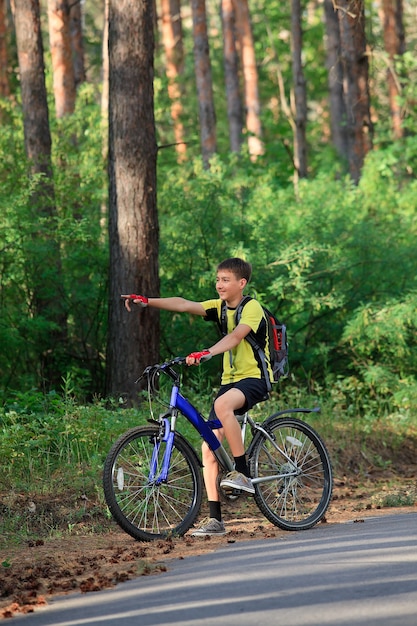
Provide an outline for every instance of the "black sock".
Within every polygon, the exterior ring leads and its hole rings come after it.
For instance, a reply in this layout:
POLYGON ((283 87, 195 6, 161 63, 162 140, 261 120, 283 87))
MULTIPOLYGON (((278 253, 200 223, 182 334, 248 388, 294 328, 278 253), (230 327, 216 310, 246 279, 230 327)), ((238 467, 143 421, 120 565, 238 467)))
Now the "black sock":
POLYGON ((242 454, 244 455, 238 457, 234 457, 236 471, 243 474, 248 477, 250 477, 250 474, 249 469, 247 463, 245 454, 242 454))
POLYGON ((221 505, 219 501, 210 501, 208 502, 209 506, 209 516, 210 518, 214 518, 219 521, 222 521, 221 510, 221 505))

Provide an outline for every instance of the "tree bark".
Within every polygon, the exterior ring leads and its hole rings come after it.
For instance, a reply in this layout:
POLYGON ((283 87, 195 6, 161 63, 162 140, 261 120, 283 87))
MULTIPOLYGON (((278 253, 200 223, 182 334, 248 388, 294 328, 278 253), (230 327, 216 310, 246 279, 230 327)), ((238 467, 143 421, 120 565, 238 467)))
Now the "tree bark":
MULTIPOLYGON (((101 105, 101 121, 102 143, 102 159, 104 167, 108 167, 109 130, 109 52, 108 47, 109 41, 108 34, 109 12, 109 0, 105 0, 104 5, 104 19, 102 41, 102 82, 101 105)), ((103 195, 100 212, 101 215, 100 224, 104 239, 106 236, 107 225, 108 219, 108 199, 103 195)))
POLYGON ((73 0, 70 9, 70 36, 72 55, 75 86, 76 88, 81 84, 86 81, 85 58, 84 49, 84 42, 82 24, 82 7, 81 0, 73 0))
POLYGON ((396 57, 403 55, 405 50, 405 37, 403 19, 403 5, 402 0, 383 0, 383 27, 385 48, 388 54, 389 64, 387 71, 387 81, 391 120, 394 137, 398 139, 403 136, 402 119, 402 111, 399 99, 401 88, 400 79, 397 75, 395 69, 395 61, 396 57))
POLYGON ((294 90, 294 114, 295 126, 294 149, 294 160, 297 173, 299 178, 306 178, 308 173, 307 166, 307 148, 306 135, 307 113, 307 105, 306 84, 302 62, 302 34, 301 23, 302 17, 301 0, 292 0, 291 5, 292 58, 292 63, 294 90))
POLYGON ((355 183, 359 182, 363 165, 366 155, 372 147, 372 125, 370 115, 369 81, 368 77, 369 66, 365 32, 365 23, 364 0, 338 0, 338 14, 341 38, 341 57, 343 72, 344 95, 347 117, 348 158, 350 175, 355 183))
MULTIPOLYGON (((7 11, 6 0, 0 0, 0 97, 7 98, 10 94, 10 88, 8 72, 9 65, 8 60, 7 31, 7 11)), ((2 116, 2 109, 0 109, 0 120, 2 116)))
POLYGON ((244 97, 246 109, 246 127, 248 134, 248 147, 252 160, 256 160, 256 158, 264 153, 264 146, 262 140, 262 130, 260 116, 260 105, 258 85, 258 75, 253 37, 248 4, 247 0, 233 0, 233 5, 235 14, 237 35, 238 36, 244 83, 244 97))
POLYGON ((48 0, 48 11, 49 33, 53 73, 53 85, 55 101, 56 117, 61 118, 66 115, 73 113, 75 109, 76 93, 74 70, 72 59, 70 28, 70 0, 48 0))
POLYGON ((159 355, 159 316, 155 309, 136 310, 128 315, 120 298, 121 293, 138 293, 151 296, 159 296, 158 259, 158 220, 156 204, 156 161, 157 149, 155 135, 153 80, 154 76, 153 59, 154 52, 153 3, 146 0, 110 0, 109 7, 109 239, 110 243, 109 296, 109 322, 107 356, 107 390, 109 394, 124 398, 128 406, 137 403, 139 387, 134 382, 148 364, 157 362, 159 355))
POLYGON ((105 0, 104 11, 104 20, 102 46, 102 83, 101 108, 102 124, 104 128, 104 137, 102 155, 104 160, 107 160, 108 152, 108 127, 109 105, 109 35, 108 31, 109 19, 109 0, 105 0))
POLYGON ((328 74, 329 100, 331 134, 333 143, 338 154, 348 162, 347 128, 346 111, 343 93, 343 72, 341 62, 341 52, 339 22, 333 0, 324 0, 324 4, 326 31, 327 66, 328 74))
POLYGON ((242 105, 239 80, 239 67, 238 54, 236 46, 236 33, 235 18, 233 6, 233 0, 222 0, 221 5, 221 13, 223 37, 223 50, 226 94, 227 102, 227 111, 229 126, 229 134, 230 148, 232 152, 239 152, 242 145, 243 115, 242 105))
POLYGON ((51 145, 41 30, 39 0, 15 0, 15 25, 20 77, 23 115, 25 149, 30 165, 30 173, 33 179, 33 189, 30 199, 30 207, 34 226, 39 224, 38 231, 31 231, 32 241, 27 257, 27 272, 33 295, 34 314, 37 318, 45 320, 44 331, 40 330, 35 347, 39 352, 39 367, 42 384, 48 389, 61 387, 63 374, 61 357, 65 349, 67 336, 66 317, 63 307, 64 297, 61 261, 59 243, 55 235, 57 230, 51 157, 51 145))
POLYGON ((161 0, 162 39, 165 51, 166 65, 166 73, 168 81, 168 92, 171 102, 171 115, 173 123, 175 140, 175 146, 177 153, 179 162, 183 161, 186 153, 186 144, 184 140, 184 127, 182 121, 183 108, 182 104, 183 90, 180 80, 184 66, 184 54, 180 4, 180 0, 161 0))
POLYGON ((212 78, 207 29, 205 0, 191 0, 193 27, 194 51, 195 70, 199 108, 200 133, 202 158, 206 167, 208 167, 210 159, 217 150, 216 139, 216 121, 213 94, 212 78))

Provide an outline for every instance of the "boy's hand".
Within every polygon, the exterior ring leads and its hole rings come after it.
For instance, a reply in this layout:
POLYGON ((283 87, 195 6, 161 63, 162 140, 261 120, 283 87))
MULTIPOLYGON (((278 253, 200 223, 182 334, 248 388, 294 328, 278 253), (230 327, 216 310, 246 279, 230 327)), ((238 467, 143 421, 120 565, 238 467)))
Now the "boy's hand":
POLYGON ((212 356, 209 350, 202 350, 204 351, 194 352, 190 353, 186 358, 186 361, 187 365, 199 365, 201 361, 202 362, 209 360, 212 356))
POLYGON ((131 301, 135 304, 139 304, 143 307, 146 307, 148 304, 148 298, 141 295, 132 294, 128 295, 121 295, 121 298, 125 299, 125 305, 126 309, 130 312, 131 310, 130 305, 130 301, 131 301))

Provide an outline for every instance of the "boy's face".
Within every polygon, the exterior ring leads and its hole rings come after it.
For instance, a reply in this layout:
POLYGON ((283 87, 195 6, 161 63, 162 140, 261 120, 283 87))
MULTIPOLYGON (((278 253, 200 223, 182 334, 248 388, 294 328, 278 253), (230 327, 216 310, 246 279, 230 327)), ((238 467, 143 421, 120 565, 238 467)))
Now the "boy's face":
POLYGON ((241 299, 243 290, 247 282, 245 278, 237 278, 233 272, 229 270, 221 270, 217 272, 216 281, 216 289, 220 298, 233 306, 238 304, 241 299))

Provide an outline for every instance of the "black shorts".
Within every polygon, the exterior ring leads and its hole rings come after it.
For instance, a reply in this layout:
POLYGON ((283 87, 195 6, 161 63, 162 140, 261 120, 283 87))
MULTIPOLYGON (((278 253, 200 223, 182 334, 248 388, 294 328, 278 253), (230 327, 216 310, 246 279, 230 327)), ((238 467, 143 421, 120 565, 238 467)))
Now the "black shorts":
MULTIPOLYGON (((249 410, 259 402, 267 400, 269 396, 266 383, 264 379, 251 378, 247 378, 239 381, 221 386, 215 398, 216 399, 228 391, 233 388, 239 389, 244 395, 246 400, 243 406, 238 410, 234 412, 239 415, 244 413, 249 410)), ((210 426, 213 430, 222 427, 221 423, 214 410, 214 402, 209 415, 210 426)))

